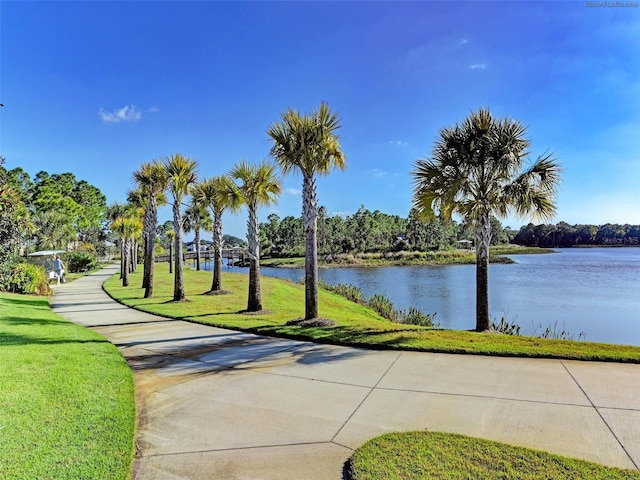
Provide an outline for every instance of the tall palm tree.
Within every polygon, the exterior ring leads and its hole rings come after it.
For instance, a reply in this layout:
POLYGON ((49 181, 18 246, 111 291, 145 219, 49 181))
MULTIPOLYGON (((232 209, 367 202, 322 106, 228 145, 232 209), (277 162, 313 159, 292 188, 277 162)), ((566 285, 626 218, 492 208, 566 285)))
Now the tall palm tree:
POLYGON ((198 203, 192 197, 192 201, 185 211, 183 226, 184 232, 187 233, 194 232, 194 240, 196 256, 196 270, 201 271, 201 254, 200 250, 201 238, 201 230, 210 231, 212 230, 212 220, 206 207, 198 203))
POLYGON ((472 113, 461 123, 440 131, 430 158, 417 161, 412 172, 414 184, 414 205, 423 215, 432 216, 437 212, 449 220, 454 213, 474 227, 476 252, 476 332, 490 329, 488 294, 488 281, 489 247, 491 236, 491 215, 504 218, 511 212, 520 217, 531 215, 543 220, 551 219, 555 212, 555 199, 560 179, 560 169, 553 154, 545 154, 524 169, 524 161, 528 158, 530 142, 526 137, 526 128, 518 121, 507 118, 495 119, 487 108, 472 113))
POLYGON ((232 178, 242 182, 238 187, 240 195, 247 207, 249 215, 247 239, 248 243, 249 269, 249 284, 247 312, 262 311, 260 283, 259 258, 259 235, 258 206, 266 206, 276 202, 282 188, 281 182, 275 171, 275 165, 264 161, 257 165, 244 162, 235 165, 229 174, 232 178))
POLYGON ((182 240, 183 227, 182 204, 184 198, 189 192, 191 185, 196 182, 196 162, 180 154, 175 154, 164 158, 163 164, 167 178, 167 187, 172 199, 172 208, 175 234, 174 245, 175 264, 174 283, 174 290, 173 301, 185 301, 185 288, 184 286, 182 240))
POLYGON ((347 160, 341 149, 336 132, 340 127, 338 115, 332 112, 327 103, 322 103, 319 108, 308 115, 303 115, 290 108, 281 114, 281 123, 276 122, 266 130, 273 142, 270 153, 277 161, 284 174, 299 170, 303 177, 303 225, 305 236, 305 320, 318 318, 318 298, 317 231, 318 205, 315 180, 315 175, 326 175, 334 168, 345 169, 347 160))
POLYGON ((143 195, 145 212, 143 222, 144 267, 142 286, 145 289, 144 298, 150 298, 153 296, 154 257, 155 246, 157 231, 158 217, 157 210, 159 205, 165 203, 164 191, 167 185, 167 179, 165 170, 160 160, 155 160, 151 162, 146 162, 142 164, 139 170, 134 171, 133 175, 133 179, 139 190, 143 195))
POLYGON ((122 286, 128 286, 132 251, 132 245, 137 237, 139 237, 142 232, 143 226, 139 218, 131 216, 120 216, 113 221, 111 225, 112 230, 118 235, 123 245, 121 261, 121 268, 122 286))
POLYGON ((222 216, 225 210, 229 209, 232 213, 239 211, 242 201, 238 188, 231 180, 228 176, 217 176, 203 181, 195 185, 192 192, 195 201, 206 206, 210 209, 213 216, 213 237, 214 257, 213 276, 211 289, 209 293, 218 293, 222 291, 221 278, 222 267, 223 233, 222 216))

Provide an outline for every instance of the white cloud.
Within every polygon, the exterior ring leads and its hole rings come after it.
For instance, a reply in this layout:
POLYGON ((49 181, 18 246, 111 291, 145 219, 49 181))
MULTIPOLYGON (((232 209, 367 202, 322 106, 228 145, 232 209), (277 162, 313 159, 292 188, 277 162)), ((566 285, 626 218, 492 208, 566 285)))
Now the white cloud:
POLYGON ((106 123, 117 123, 122 121, 129 122, 134 122, 139 121, 142 117, 142 113, 133 105, 127 105, 123 107, 116 109, 112 112, 108 112, 101 108, 98 112, 102 120, 106 123))
POLYGON ((389 145, 394 146, 403 147, 407 147, 409 144, 407 142, 401 141, 395 141, 391 140, 390 142, 389 140, 389 145))
POLYGON ((463 39, 460 40, 459 44, 462 45, 467 44, 468 42, 468 40, 463 38, 463 39))
POLYGON ((285 191, 287 194, 296 196, 301 194, 301 190, 293 188, 286 188, 285 191))
POLYGON ((368 170, 367 173, 377 178, 381 178, 387 175, 387 172, 376 168, 374 169, 368 170))
POLYGON ((470 69, 475 70, 484 70, 488 67, 487 66, 486 64, 474 64, 470 66, 470 69))

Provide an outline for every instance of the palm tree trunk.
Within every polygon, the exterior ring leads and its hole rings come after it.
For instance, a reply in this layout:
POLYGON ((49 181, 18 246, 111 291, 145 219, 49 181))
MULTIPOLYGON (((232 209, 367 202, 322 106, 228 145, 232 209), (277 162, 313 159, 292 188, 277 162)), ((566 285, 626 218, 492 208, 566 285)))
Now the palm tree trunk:
POLYGON ((249 269, 249 285, 247 311, 254 312, 262 310, 260 280, 259 251, 259 229, 257 213, 257 205, 248 205, 249 215, 247 241, 248 239, 249 269))
POLYGON ((123 256, 122 263, 123 267, 121 271, 122 281, 122 286, 125 287, 129 285, 129 265, 128 267, 129 261, 129 240, 123 239, 124 248, 123 251, 123 256))
POLYGON ((217 291, 221 290, 222 257, 223 238, 222 221, 221 216, 214 211, 214 234, 213 239, 214 253, 213 276, 211 291, 217 291))
POLYGON ((151 298, 153 291, 153 287, 149 288, 149 283, 152 283, 154 265, 155 241, 157 226, 157 202, 155 196, 151 193, 143 221, 144 232, 143 236, 144 258, 143 277, 142 288, 145 288, 145 298, 151 298))
POLYGON ((124 238, 120 238, 120 278, 121 280, 124 276, 125 269, 129 267, 128 266, 126 262, 126 257, 125 253, 126 245, 125 240, 124 238))
POLYGON ((201 270, 201 266, 200 264, 201 260, 200 253, 200 233, 199 228, 196 227, 195 233, 195 237, 196 259, 196 271, 200 271, 201 270))
POLYGON ((182 235, 182 221, 180 209, 180 205, 176 202, 173 206, 175 237, 174 241, 175 259, 174 292, 173 301, 185 301, 185 296, 183 269, 182 235))
POLYGON ((475 233, 476 255, 476 331, 480 332, 490 330, 490 325, 488 290, 489 274, 489 248, 491 237, 491 229, 490 216, 486 214, 476 221, 475 233))
POLYGON ((305 176, 303 182, 303 217, 305 236, 305 320, 313 319, 318 317, 318 291, 317 287, 318 283, 317 248, 317 218, 318 214, 315 184, 314 178, 305 176))
MULTIPOLYGON (((157 205, 155 197, 152 195, 149 201, 151 211, 149 215, 145 248, 144 270, 143 287, 145 290, 144 298, 151 298, 153 295, 154 280, 153 282, 155 263, 154 259, 155 255, 155 243, 157 231, 157 205)), ((147 221, 146 216, 144 221, 147 221)))
POLYGON ((172 274, 173 272, 173 243, 170 242, 169 247, 169 273, 172 274))

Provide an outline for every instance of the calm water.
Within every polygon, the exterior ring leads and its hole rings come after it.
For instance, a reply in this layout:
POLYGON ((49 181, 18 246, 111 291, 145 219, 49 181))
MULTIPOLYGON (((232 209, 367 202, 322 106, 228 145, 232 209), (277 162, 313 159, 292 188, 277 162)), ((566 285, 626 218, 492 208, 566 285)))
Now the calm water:
MULTIPOLYGON (((594 248, 590 249, 563 249, 554 254, 540 255, 517 255, 511 256, 518 264, 490 266, 490 309, 492 317, 506 315, 507 319, 521 325, 523 334, 530 333, 536 325, 542 324, 542 329, 557 322, 559 327, 576 336, 582 331, 586 332, 586 340, 625 344, 640 345, 640 248, 594 248)), ((458 329, 472 329, 475 325, 475 266, 450 266, 434 267, 423 266, 419 267, 343 268, 320 269, 320 278, 325 282, 334 284, 346 283, 358 286, 367 297, 377 293, 386 294, 399 309, 414 306, 428 313, 435 312, 442 327, 458 329)), ((261 268, 262 274, 298 281, 303 276, 302 269, 261 268)))

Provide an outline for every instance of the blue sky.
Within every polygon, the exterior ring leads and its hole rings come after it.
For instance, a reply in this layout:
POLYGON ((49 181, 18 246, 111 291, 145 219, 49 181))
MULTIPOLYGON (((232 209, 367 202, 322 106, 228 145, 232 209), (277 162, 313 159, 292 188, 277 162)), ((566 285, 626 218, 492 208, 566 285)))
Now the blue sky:
MULTIPOLYGON (((368 209, 406 216, 411 206, 411 169, 415 160, 428 155, 440 128, 451 125, 479 107, 489 107, 495 115, 516 118, 529 126, 533 157, 548 150, 556 153, 564 169, 555 222, 602 224, 608 222, 640 224, 640 7, 616 2, 540 2, 213 2, 127 1, 45 2, 1 1, 0 6, 1 29, 0 78, 0 151, 9 169, 20 166, 33 176, 42 169, 54 174, 69 171, 101 189, 110 202, 125 202, 133 171, 144 162, 180 151, 198 161, 200 178, 223 174, 238 160, 260 161, 268 156, 270 143, 265 131, 288 106, 307 113, 325 101, 342 117, 340 136, 348 167, 318 181, 318 198, 331 214, 351 214, 363 203, 368 209)), ((261 213, 263 221, 271 210, 282 216, 301 214, 301 176, 288 176, 278 205, 261 213)), ((225 232, 244 237, 246 214, 225 217, 225 232)), ((517 228, 529 221, 509 218, 502 223, 517 228)), ((163 209, 163 219, 170 219, 169 208, 163 209)))

